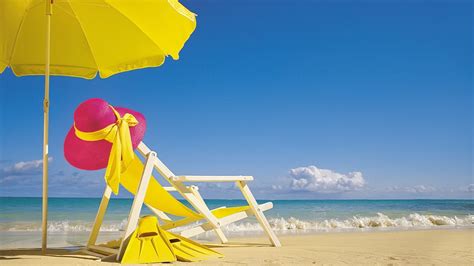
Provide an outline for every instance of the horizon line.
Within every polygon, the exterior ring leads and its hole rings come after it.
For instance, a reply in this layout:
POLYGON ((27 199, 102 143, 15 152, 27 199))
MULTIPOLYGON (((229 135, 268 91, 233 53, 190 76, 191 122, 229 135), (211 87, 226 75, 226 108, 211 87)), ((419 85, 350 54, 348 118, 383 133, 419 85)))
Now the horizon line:
MULTIPOLYGON (((326 200, 343 201, 352 200, 356 201, 358 200, 363 201, 367 201, 374 200, 372 201, 383 200, 470 200, 474 201, 474 198, 354 198, 342 199, 328 198, 326 199, 257 199, 257 200, 280 201, 309 201, 307 200, 316 201, 322 201, 326 200)), ((77 197, 55 196, 50 196, 47 198, 52 199, 100 199, 103 197, 83 197, 75 196, 77 197)), ((42 199, 42 196, 0 196, 0 199, 5 198, 35 198, 42 199)), ((234 198, 230 199, 216 198, 203 198, 206 200, 240 200, 245 201, 245 198, 234 198)), ((113 199, 123 199, 127 200, 130 199, 134 199, 134 197, 117 197, 113 199)), ((178 200, 186 200, 184 199, 178 198, 178 200)))

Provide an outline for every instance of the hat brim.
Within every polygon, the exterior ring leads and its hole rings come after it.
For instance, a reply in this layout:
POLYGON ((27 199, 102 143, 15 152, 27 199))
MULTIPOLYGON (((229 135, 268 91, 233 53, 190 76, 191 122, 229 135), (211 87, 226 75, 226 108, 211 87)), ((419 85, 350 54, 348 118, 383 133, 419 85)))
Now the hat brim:
MULTIPOLYGON (((113 144, 105 140, 95 141, 85 141, 77 137, 75 133, 74 126, 72 126, 65 139, 64 146, 64 155, 67 161, 72 165, 80 169, 87 170, 99 170, 107 167, 110 151, 113 144)), ((118 112, 122 116, 128 113, 132 114, 137 119, 138 123, 135 127, 130 127, 130 132, 133 148, 134 150, 143 139, 146 129, 146 121, 144 117, 141 113, 126 108, 114 107, 118 112)))

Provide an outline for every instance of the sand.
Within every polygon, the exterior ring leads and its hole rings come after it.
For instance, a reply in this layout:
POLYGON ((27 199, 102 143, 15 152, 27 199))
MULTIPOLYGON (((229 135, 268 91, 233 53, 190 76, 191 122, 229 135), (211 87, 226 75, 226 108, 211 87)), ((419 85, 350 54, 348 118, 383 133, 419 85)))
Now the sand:
MULTIPOLYGON (((375 264, 392 265, 417 264, 458 265, 474 265, 474 229, 454 229, 450 230, 433 230, 377 232, 328 233, 312 235, 287 235, 279 236, 284 247, 274 248, 264 245, 254 244, 247 246, 220 247, 215 249, 225 254, 225 258, 196 263, 174 263, 178 265, 301 265, 330 264, 371 265, 375 264)), ((40 256, 38 250, 27 249, 23 250, 0 250, 0 265, 117 265, 116 263, 102 262, 91 256, 73 254, 63 249, 51 249, 48 256, 40 256)), ((238 239, 239 242, 252 243, 265 242, 264 238, 252 238, 238 239)))

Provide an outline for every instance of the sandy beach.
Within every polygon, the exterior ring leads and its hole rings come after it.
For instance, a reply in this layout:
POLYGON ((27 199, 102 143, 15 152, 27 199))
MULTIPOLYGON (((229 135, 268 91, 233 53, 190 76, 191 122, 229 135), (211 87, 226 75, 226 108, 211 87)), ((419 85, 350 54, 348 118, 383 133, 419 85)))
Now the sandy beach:
MULTIPOLYGON (((375 232, 329 233, 311 235, 291 235, 281 236, 283 247, 275 248, 255 243, 262 243, 266 240, 262 238, 246 238, 238 239, 239 243, 249 243, 249 246, 239 246, 235 244, 215 248, 224 254, 226 258, 210 260, 198 263, 176 263, 174 264, 203 265, 301 265, 324 264, 395 264, 399 265, 406 264, 468 265, 474 265, 474 229, 459 229, 445 230, 439 229, 437 230, 375 232)), ((116 263, 99 261, 93 257, 80 254, 63 249, 51 249, 48 256, 39 256, 39 250, 30 249, 0 250, 0 265, 111 265, 116 263)))

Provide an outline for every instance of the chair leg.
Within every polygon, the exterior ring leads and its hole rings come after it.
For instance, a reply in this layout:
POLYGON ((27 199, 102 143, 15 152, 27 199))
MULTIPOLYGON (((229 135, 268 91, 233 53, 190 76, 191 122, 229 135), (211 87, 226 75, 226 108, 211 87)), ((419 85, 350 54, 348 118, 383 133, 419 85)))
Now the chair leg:
MULTIPOLYGON (((228 242, 228 240, 227 238, 220 227, 221 226, 214 228, 213 232, 214 231, 222 244, 224 244, 228 242)), ((188 189, 194 194, 197 199, 201 201, 202 204, 207 206, 204 201, 202 197, 199 192, 199 190, 197 186, 192 186, 188 189)))
POLYGON ((221 241, 227 241, 224 235, 220 229, 220 222, 211 212, 205 203, 200 196, 196 196, 195 193, 191 187, 187 187, 181 182, 175 182, 171 181, 173 186, 177 188, 178 191, 193 207, 198 212, 203 215, 206 220, 211 224, 214 229, 217 229, 216 233, 217 233, 219 238, 222 237, 221 241))
POLYGON ((259 206, 247 184, 245 181, 237 181, 236 184, 237 184, 248 203, 255 216, 260 224, 263 228, 273 246, 278 247, 282 246, 279 240, 276 235, 271 228, 265 216, 259 206))
POLYGON ((219 239, 222 244, 228 243, 228 239, 227 238, 223 232, 221 228, 215 228, 213 231, 215 232, 219 239))
POLYGON ((89 239, 87 243, 87 247, 94 246, 96 243, 97 239, 103 220, 111 195, 112 191, 110 187, 106 185, 103 195, 94 223, 92 230, 90 234, 89 239))
POLYGON ((164 221, 172 221, 172 219, 165 213, 147 204, 145 204, 156 216, 164 221))
POLYGON ((156 157, 156 153, 151 151, 148 155, 146 162, 138 188, 130 211, 127 224, 123 238, 116 259, 119 262, 128 243, 128 239, 133 232, 136 228, 144 201, 150 179, 152 175, 153 168, 153 164, 156 157))

